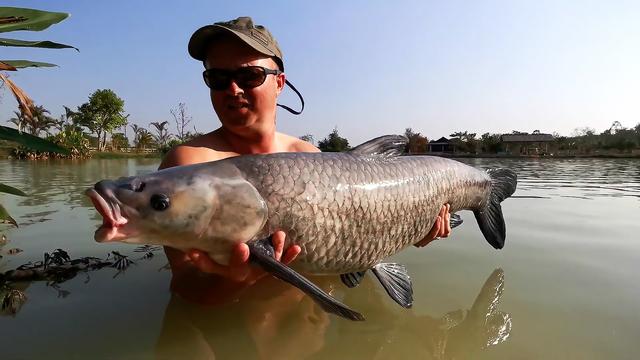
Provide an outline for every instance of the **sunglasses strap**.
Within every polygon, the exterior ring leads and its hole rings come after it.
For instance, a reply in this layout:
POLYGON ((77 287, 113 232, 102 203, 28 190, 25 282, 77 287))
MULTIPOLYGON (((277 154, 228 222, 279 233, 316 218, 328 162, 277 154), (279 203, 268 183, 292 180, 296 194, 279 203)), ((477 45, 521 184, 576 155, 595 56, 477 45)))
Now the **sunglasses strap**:
POLYGON ((285 105, 279 104, 277 104, 277 105, 295 115, 299 115, 303 112, 305 103, 303 98, 299 91, 287 80, 285 80, 286 85, 287 85, 297 94, 300 99, 302 105, 300 111, 293 110, 293 109, 285 105))

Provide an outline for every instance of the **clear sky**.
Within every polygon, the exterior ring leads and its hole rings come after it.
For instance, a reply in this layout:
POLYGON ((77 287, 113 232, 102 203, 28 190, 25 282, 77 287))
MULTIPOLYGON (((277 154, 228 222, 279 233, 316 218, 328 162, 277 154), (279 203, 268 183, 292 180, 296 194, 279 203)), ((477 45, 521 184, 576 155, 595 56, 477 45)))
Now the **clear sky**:
MULTIPOLYGON (((184 101, 199 132, 209 131, 220 125, 210 105, 208 91, 201 79, 202 64, 188 57, 187 42, 193 31, 207 23, 251 15, 256 23, 266 25, 277 38, 283 51, 287 77, 304 95, 307 105, 302 117, 278 110, 278 130, 297 136, 311 133, 318 141, 336 127, 353 145, 382 134, 402 133, 408 126, 432 139, 457 131, 488 132, 534 131, 570 133, 577 127, 589 126, 603 132, 615 120, 630 128, 640 122, 640 1, 541 0, 529 1, 224 1, 59 1, 3 0, 3 6, 29 7, 71 13, 71 18, 42 32, 17 32, 0 34, 4 37, 49 40, 75 45, 80 51, 0 47, 1 59, 24 59, 57 63, 59 68, 27 69, 10 74, 15 82, 58 117, 64 106, 77 107, 96 89, 111 88, 123 99, 130 121, 142 125, 171 119, 169 109, 184 101)), ((17 106, 10 94, 5 90, 0 101, 0 121, 5 123, 17 106)), ((296 109, 300 104, 289 89, 280 101, 296 109)))

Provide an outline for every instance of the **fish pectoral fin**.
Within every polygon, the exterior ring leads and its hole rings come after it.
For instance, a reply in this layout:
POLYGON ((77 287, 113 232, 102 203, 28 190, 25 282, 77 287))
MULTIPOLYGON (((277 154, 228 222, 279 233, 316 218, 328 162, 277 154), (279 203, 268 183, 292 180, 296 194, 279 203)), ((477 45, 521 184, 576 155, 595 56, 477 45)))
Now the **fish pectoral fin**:
POLYGON ((462 224, 463 222, 461 216, 456 213, 451 213, 450 216, 450 226, 452 229, 462 224))
POLYGON ((361 281, 364 277, 366 272, 366 270, 364 271, 356 272, 341 274, 340 277, 341 281, 348 287, 353 288, 359 285, 361 281))
POLYGON ((378 279, 390 297, 401 306, 405 308, 409 308, 412 306, 413 298, 413 292, 411 280, 404 266, 396 263, 381 263, 376 265, 371 269, 378 279))
POLYGON ((296 287, 312 298, 324 311, 335 314, 354 321, 361 321, 365 320, 363 315, 349 308, 328 294, 316 285, 289 267, 273 258, 274 250, 269 238, 247 243, 250 250, 250 260, 255 263, 274 276, 296 287))

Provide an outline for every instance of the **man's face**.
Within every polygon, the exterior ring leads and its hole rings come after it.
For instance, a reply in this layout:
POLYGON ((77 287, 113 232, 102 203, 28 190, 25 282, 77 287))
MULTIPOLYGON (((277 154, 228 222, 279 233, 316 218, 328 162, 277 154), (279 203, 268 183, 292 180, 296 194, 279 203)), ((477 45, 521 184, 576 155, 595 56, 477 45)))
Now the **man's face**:
MULTIPOLYGON (((231 130, 238 130, 248 127, 258 127, 273 126, 275 117, 277 97, 282 90, 285 82, 284 74, 278 75, 268 75, 264 83, 258 87, 242 89, 234 81, 224 90, 210 90, 210 95, 213 106, 223 126, 231 130)), ((262 66, 269 69, 277 70, 278 66, 272 59, 256 51, 239 40, 232 37, 223 37, 215 42, 209 47, 205 64, 206 69, 215 68, 229 70, 235 70, 241 67, 250 66, 262 66)))

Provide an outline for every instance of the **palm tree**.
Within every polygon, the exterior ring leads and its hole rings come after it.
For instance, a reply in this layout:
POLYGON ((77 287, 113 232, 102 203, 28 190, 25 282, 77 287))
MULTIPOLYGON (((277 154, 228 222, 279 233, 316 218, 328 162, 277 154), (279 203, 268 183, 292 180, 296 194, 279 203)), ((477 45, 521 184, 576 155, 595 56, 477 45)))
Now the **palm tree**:
POLYGON ((164 121, 162 122, 151 122, 151 124, 155 129, 157 131, 157 135, 153 135, 155 142, 161 146, 166 146, 168 142, 171 138, 171 134, 169 134, 168 129, 169 122, 168 121, 164 121))
POLYGON ((134 140, 136 148, 144 150, 148 147, 153 145, 155 141, 154 142, 154 137, 147 129, 143 128, 139 128, 138 133, 135 140, 134 140))
POLYGON ((46 131, 57 123, 56 119, 46 114, 50 114, 51 113, 41 105, 39 105, 30 107, 31 117, 21 112, 14 111, 15 117, 8 120, 10 122, 15 123, 19 130, 24 130, 35 136, 39 136, 41 131, 46 131))

